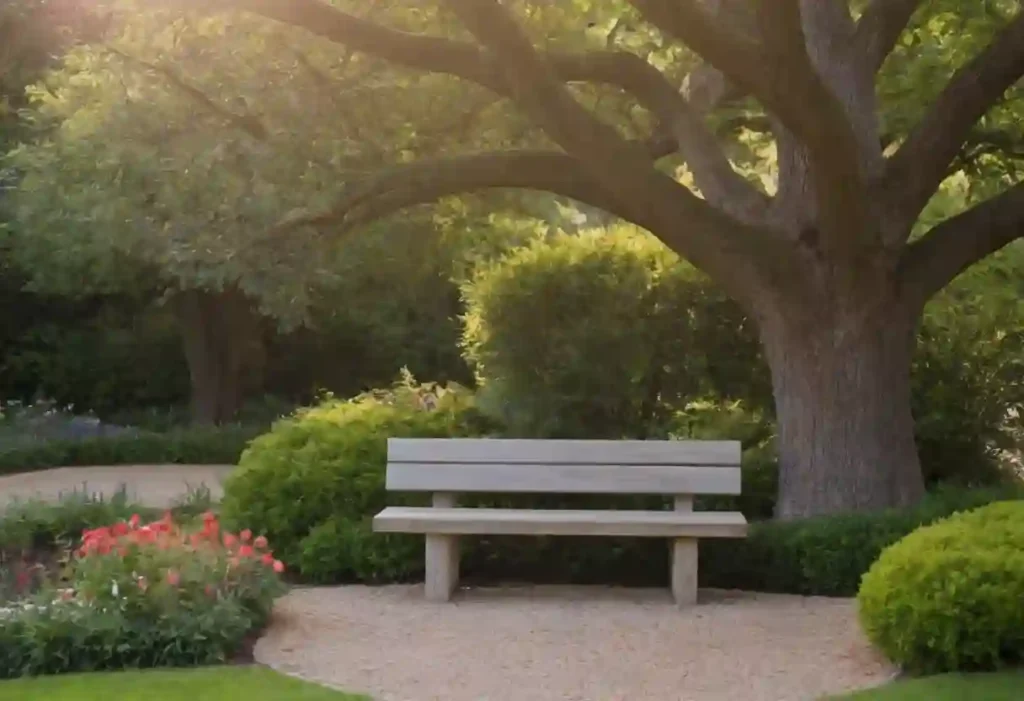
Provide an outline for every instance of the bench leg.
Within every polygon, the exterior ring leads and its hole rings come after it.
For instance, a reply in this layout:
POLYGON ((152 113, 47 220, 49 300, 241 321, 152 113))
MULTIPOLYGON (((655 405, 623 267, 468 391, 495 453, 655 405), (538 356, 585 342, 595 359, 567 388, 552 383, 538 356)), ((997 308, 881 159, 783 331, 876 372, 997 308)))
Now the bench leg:
POLYGON ((698 582, 697 578, 698 568, 698 540, 694 538, 679 538, 673 540, 671 546, 671 588, 676 604, 681 607, 690 606, 697 603, 698 582))
POLYGON ((427 600, 442 602, 449 601, 458 583, 459 577, 459 543, 458 536, 427 534, 426 539, 425 564, 426 569, 425 586, 425 592, 427 600))

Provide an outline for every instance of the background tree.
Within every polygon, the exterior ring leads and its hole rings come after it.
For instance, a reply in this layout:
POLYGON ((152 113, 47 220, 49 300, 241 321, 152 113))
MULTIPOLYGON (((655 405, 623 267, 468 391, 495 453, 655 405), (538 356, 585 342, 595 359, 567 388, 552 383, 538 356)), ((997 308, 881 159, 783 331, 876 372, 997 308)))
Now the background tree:
MULTIPOLYGON (((756 318, 774 384, 781 464, 779 514, 784 517, 909 504, 920 497, 924 486, 913 438, 909 370, 915 328, 927 300, 969 265, 1024 233, 1024 184, 1010 176, 998 194, 913 238, 920 216, 964 151, 976 126, 1011 98, 1024 70, 1024 13, 1016 0, 996 0, 967 10, 975 24, 953 60, 933 72, 934 97, 924 109, 883 136, 884 115, 906 100, 879 99, 875 88, 886 58, 904 41, 957 40, 944 4, 917 0, 748 2, 725 0, 640 0, 585 4, 598 14, 588 17, 580 4, 447 0, 436 4, 441 17, 455 17, 467 33, 427 34, 412 21, 391 26, 355 15, 349 3, 312 0, 235 0, 229 3, 405 67, 460 78, 509 100, 543 130, 552 147, 476 154, 413 164, 371 179, 304 223, 345 230, 406 205, 462 191, 506 186, 547 190, 599 207, 647 229, 718 282, 756 318), (715 123, 729 107, 741 103, 746 115, 760 111, 778 161, 771 183, 751 182, 715 123), (588 109, 594 84, 627 93, 644 112, 627 125, 588 109), (550 16, 575 21, 575 37, 613 17, 602 49, 578 51, 579 44, 551 31, 550 16), (692 177, 692 188, 660 165, 667 153, 679 153, 692 177), (616 28, 649 27, 654 47, 616 28)), ((409 17, 431 16, 431 9, 409 10, 409 17)))
MULTIPOLYGON (((392 276, 382 290, 414 289, 425 275, 442 275, 430 243, 436 226, 423 216, 388 222, 360 241, 340 244, 308 231, 306 236, 280 236, 271 226, 297 207, 332 201, 346 182, 412 154, 441 147, 452 129, 462 139, 484 102, 454 120, 446 108, 434 119, 437 105, 466 100, 429 77, 404 80, 325 41, 315 42, 291 29, 253 17, 208 17, 140 13, 138 4, 120 2, 107 17, 110 29, 105 42, 75 48, 45 82, 31 90, 32 108, 24 121, 38 136, 6 159, 19 181, 9 203, 18 227, 8 243, 36 289, 73 296, 126 291, 162 294, 178 320, 191 377, 194 415, 201 422, 221 422, 234 416, 248 388, 262 385, 267 336, 275 322, 287 330, 309 320, 311 303, 326 296, 343 305, 365 304, 372 296, 344 295, 392 276), (375 280, 362 266, 368 251, 406 247, 411 240, 428 244, 393 256, 399 266, 419 258, 401 274, 378 255, 375 280), (421 123, 412 129, 398 105, 415 98, 421 123)), ((361 323, 352 311, 341 315, 350 326, 361 323)), ((455 284, 448 283, 448 300, 458 302, 455 284)), ((452 327, 449 346, 455 356, 457 331, 452 327)), ((413 293, 390 297, 408 303, 413 293)))

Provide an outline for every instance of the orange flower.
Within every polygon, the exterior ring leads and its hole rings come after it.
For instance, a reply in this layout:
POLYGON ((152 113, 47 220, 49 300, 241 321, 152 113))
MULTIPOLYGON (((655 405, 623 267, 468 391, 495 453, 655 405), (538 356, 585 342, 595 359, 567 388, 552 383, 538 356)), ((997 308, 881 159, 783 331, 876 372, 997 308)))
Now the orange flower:
POLYGON ((247 544, 252 538, 252 531, 249 529, 243 529, 240 534, 241 540, 247 544))
POLYGON ((285 572, 285 567, 284 563, 279 560, 274 560, 273 565, 273 570, 279 574, 285 572))
POLYGON ((254 542, 254 546, 259 549, 266 549, 268 546, 268 542, 266 538, 261 535, 256 538, 254 542))

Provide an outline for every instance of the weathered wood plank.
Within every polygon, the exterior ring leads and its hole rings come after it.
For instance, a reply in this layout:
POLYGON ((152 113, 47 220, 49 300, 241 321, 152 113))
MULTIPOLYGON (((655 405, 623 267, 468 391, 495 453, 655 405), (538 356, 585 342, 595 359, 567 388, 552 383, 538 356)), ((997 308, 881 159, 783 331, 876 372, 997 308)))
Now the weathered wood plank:
POLYGON ((616 536, 657 537, 745 537, 748 525, 742 514, 734 512, 719 512, 540 510, 466 508, 388 507, 374 518, 373 527, 376 532, 396 532, 452 535, 465 534, 510 535, 616 536))
POLYGON ((671 495, 684 494, 739 494, 741 490, 741 470, 737 467, 706 467, 655 465, 554 464, 422 463, 400 462, 388 464, 386 482, 389 491, 491 492, 522 493, 655 494, 671 495))
POLYGON ((741 458, 740 442, 734 441, 636 441, 614 440, 536 440, 514 439, 423 439, 391 438, 388 442, 389 461, 393 463, 405 462, 424 463, 488 463, 517 464, 526 463, 604 465, 650 465, 739 466, 741 458))

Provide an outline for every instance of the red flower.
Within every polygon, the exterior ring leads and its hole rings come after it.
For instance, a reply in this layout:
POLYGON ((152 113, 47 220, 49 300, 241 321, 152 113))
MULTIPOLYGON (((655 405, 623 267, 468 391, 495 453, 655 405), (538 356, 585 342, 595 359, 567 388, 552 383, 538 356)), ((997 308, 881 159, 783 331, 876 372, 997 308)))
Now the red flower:
POLYGON ((273 569, 276 573, 280 574, 285 571, 285 565, 279 560, 274 560, 273 565, 273 569))
POLYGON ((238 543, 238 538, 234 535, 230 533, 225 533, 223 536, 223 542, 226 548, 230 548, 234 547, 238 543))
POLYGON ((252 538, 252 531, 249 529, 243 529, 240 534, 241 540, 247 544, 252 538))
POLYGON ((261 535, 256 538, 254 542, 254 546, 259 549, 266 549, 268 546, 268 542, 266 538, 261 535))
POLYGON ((141 520, 139 514, 133 514, 128 521, 130 525, 133 529, 138 527, 141 520))
POLYGON ((118 522, 111 528, 113 535, 119 537, 125 535, 129 532, 129 527, 127 523, 123 522, 118 522))
POLYGON ((272 566, 275 560, 271 553, 265 553, 261 558, 261 563, 268 566, 272 566))
POLYGON ((248 545, 242 545, 238 551, 239 556, 243 558, 250 557, 254 555, 254 550, 252 546, 248 545))

